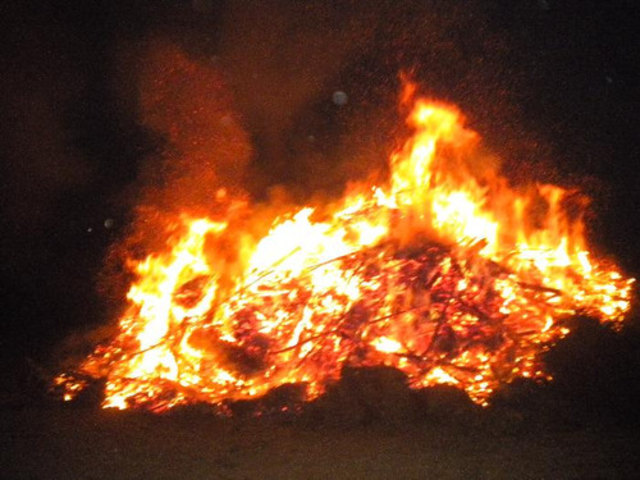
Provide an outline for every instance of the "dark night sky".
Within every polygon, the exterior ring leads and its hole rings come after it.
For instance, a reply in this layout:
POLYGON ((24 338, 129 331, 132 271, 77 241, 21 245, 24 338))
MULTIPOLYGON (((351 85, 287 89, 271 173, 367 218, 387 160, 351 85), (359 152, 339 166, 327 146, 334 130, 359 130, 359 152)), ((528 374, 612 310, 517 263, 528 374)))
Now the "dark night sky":
POLYGON ((69 331, 108 320, 109 303, 96 293, 96 280, 106 250, 126 225, 140 172, 151 167, 162 142, 140 122, 136 109, 136 48, 151 36, 174 43, 195 58, 207 58, 220 64, 255 150, 249 173, 260 180, 251 186, 257 197, 276 182, 294 189, 334 188, 362 166, 340 164, 338 157, 358 158, 389 145, 388 138, 370 133, 393 131, 398 70, 411 67, 428 92, 459 104, 492 147, 511 160, 512 173, 585 186, 595 196, 598 219, 593 236, 631 272, 640 272, 636 209, 640 198, 637 84, 636 65, 640 65, 636 2, 531 0, 479 2, 408 1, 394 2, 310 2, 306 10, 287 1, 72 1, 48 1, 5 8, 1 53, 0 104, 3 114, 1 139, 0 204, 2 223, 0 274, 3 302, 1 348, 11 358, 40 357, 69 331), (331 103, 331 92, 340 88, 349 94, 349 104, 341 110, 331 103), (332 185, 322 184, 322 167, 332 171, 332 185), (311 135, 319 141, 312 149, 301 140, 311 135), (302 159, 307 153, 319 161, 311 165, 302 159), (113 229, 103 226, 107 218, 115 219, 113 229))

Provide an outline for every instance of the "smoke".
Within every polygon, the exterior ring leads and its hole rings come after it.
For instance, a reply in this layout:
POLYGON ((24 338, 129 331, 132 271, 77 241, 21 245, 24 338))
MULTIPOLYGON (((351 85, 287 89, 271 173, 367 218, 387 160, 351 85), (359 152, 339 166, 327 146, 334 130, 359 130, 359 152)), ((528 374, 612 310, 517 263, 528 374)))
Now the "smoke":
POLYGON ((260 203, 260 216, 267 217, 291 202, 308 202, 311 196, 340 195, 348 183, 385 171, 388 155, 404 137, 404 112, 398 113, 399 73, 408 70, 419 85, 428 85, 424 93, 461 104, 482 127, 482 122, 504 127, 494 120, 509 111, 508 95, 493 95, 508 80, 500 76, 503 46, 490 31, 485 10, 480 1, 451 6, 436 2, 338 2, 269 0, 230 2, 216 10, 199 1, 192 5, 197 19, 187 28, 181 23, 164 23, 137 37, 120 39, 117 84, 123 104, 135 109, 139 124, 155 137, 156 151, 140 163, 136 194, 126 193, 135 212, 131 226, 111 252, 104 284, 126 286, 127 280, 114 281, 112 275, 124 258, 139 258, 164 245, 167 220, 187 210, 192 215, 211 215, 218 207, 216 192, 222 187, 253 204, 260 203))
POLYGON ((147 47, 144 62, 139 78, 139 113, 142 124, 164 138, 166 148, 159 163, 157 157, 141 174, 165 186, 158 190, 150 189, 144 202, 154 204, 166 210, 184 209, 193 210, 210 204, 216 188, 220 187, 241 189, 245 182, 246 168, 252 156, 252 148, 248 137, 233 107, 230 92, 224 81, 222 73, 214 66, 190 57, 176 46, 159 41, 150 41, 147 47))
POLYGON ((121 51, 118 61, 120 74, 116 87, 120 93, 122 103, 134 109, 139 125, 152 140, 154 147, 139 163, 135 187, 126 189, 120 194, 119 203, 130 202, 132 211, 130 223, 110 249, 98 283, 102 294, 119 304, 130 281, 130 273, 124 265, 127 259, 146 257, 149 253, 162 251, 166 244, 168 230, 174 227, 182 214, 188 213, 191 217, 223 215, 228 205, 225 200, 232 197, 241 203, 245 193, 247 167, 253 155, 252 144, 232 104, 232 97, 221 70, 207 58, 186 51, 183 47, 159 35, 150 35, 133 46, 129 45, 121 51))
MULTIPOLYGON (((60 272, 63 267, 65 280, 41 273, 59 284, 81 283, 86 294, 94 269, 77 276, 78 257, 84 266, 95 264, 115 235, 121 235, 106 263, 105 284, 119 285, 112 273, 123 270, 111 260, 122 257, 122 248, 140 257, 159 244, 164 230, 163 213, 177 214, 183 209, 207 214, 216 208, 216 191, 223 186, 234 195, 271 205, 308 201, 313 191, 338 196, 349 182, 383 170, 389 153, 403 137, 403 119, 397 110, 398 72, 410 71, 425 93, 459 104, 469 115, 476 131, 494 131, 502 146, 522 143, 514 119, 510 98, 521 80, 505 71, 507 51, 499 35, 492 31, 483 2, 405 1, 395 2, 249 0, 224 2, 102 3, 95 12, 89 7, 29 12, 32 24, 14 26, 8 72, 1 78, 3 109, 11 120, 4 130, 1 211, 12 232, 3 239, 3 265, 10 279, 23 275, 29 285, 36 270, 60 272), (115 228, 103 228, 106 218, 115 218, 115 228), (42 257, 56 258, 43 267, 42 257), (119 230, 131 220, 129 229, 119 230)), ((52 298, 67 287, 55 286, 52 298)))
POLYGON ((327 150, 326 145, 314 148, 314 142, 331 141, 318 132, 318 116, 323 114, 330 116, 341 108, 332 101, 332 93, 344 86, 340 77, 345 67, 371 43, 378 18, 357 2, 323 2, 251 1, 230 3, 221 25, 219 52, 220 62, 230 79, 236 102, 259 152, 254 165, 253 189, 257 191, 275 183, 285 183, 290 189, 301 183, 307 184, 310 177, 304 173, 309 163, 302 157, 306 154, 315 155, 317 163, 325 160, 320 153, 327 150))
POLYGON ((468 112, 479 132, 490 131, 501 140, 497 147, 520 157, 532 157, 520 151, 527 148, 518 129, 517 112, 512 101, 522 81, 505 67, 509 52, 502 37, 491 24, 489 8, 483 2, 395 1, 364 2, 350 1, 322 1, 294 2, 271 0, 228 2, 217 28, 218 44, 211 52, 229 80, 235 104, 257 152, 250 166, 248 189, 260 197, 273 185, 284 185, 289 193, 300 199, 317 190, 339 193, 350 180, 361 178, 376 170, 384 169, 387 157, 402 134, 403 119, 397 110, 397 96, 400 89, 399 72, 408 70, 422 88, 422 93, 458 104, 468 112), (347 102, 334 102, 337 92, 346 95, 347 102))
MULTIPOLYGON (((248 1, 173 3, 104 3, 94 12, 89 8, 45 9, 26 13, 32 23, 14 25, 7 72, 2 79, 2 103, 9 120, 3 135, 2 215, 13 231, 7 260, 14 263, 15 250, 25 238, 45 242, 52 231, 61 232, 65 245, 92 226, 101 225, 114 213, 94 218, 106 203, 116 204, 115 229, 126 221, 121 212, 142 205, 173 211, 180 207, 208 209, 213 190, 221 186, 247 191, 254 199, 268 200, 278 192, 297 201, 307 201, 311 191, 339 194, 347 183, 383 169, 404 125, 397 111, 398 73, 408 69, 427 94, 459 104, 479 131, 493 131, 503 149, 523 144, 511 99, 523 81, 505 69, 508 52, 500 35, 492 29, 484 2, 397 1, 361 2, 351 0, 294 2, 284 0, 248 1), (152 153, 136 139, 138 127, 146 131, 153 144, 152 153), (337 91, 346 100, 334 101, 337 91), (74 197, 80 206, 67 204, 74 197)), ((34 251, 51 254, 50 248, 22 248, 22 258, 28 262, 34 251)))

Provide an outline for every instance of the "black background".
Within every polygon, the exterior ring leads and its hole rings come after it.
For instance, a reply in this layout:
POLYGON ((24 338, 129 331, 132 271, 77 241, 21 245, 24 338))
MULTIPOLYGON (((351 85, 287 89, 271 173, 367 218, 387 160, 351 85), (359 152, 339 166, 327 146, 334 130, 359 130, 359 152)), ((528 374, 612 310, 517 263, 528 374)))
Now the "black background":
MULTIPOLYGON (((96 283, 107 249, 126 228, 141 168, 151 168, 162 142, 140 123, 135 104, 136 71, 121 58, 151 36, 172 42, 199 61, 209 60, 224 70, 239 113, 255 147, 249 175, 260 179, 249 186, 254 197, 262 198, 270 185, 282 184, 293 191, 340 190, 348 176, 368 170, 357 162, 343 168, 340 157, 383 159, 393 141, 394 124, 402 123, 395 109, 399 69, 412 70, 425 92, 458 104, 493 149, 506 158, 505 171, 516 182, 526 177, 584 188, 595 198, 591 236, 600 251, 607 252, 632 275, 640 273, 640 253, 636 211, 640 196, 637 82, 639 47, 636 2, 608 1, 376 2, 309 2, 307 11, 291 2, 39 1, 3 9, 1 101, 2 117, 0 192, 2 226, 0 263, 2 332, 0 346, 6 371, 25 372, 21 366, 27 358, 48 364, 52 348, 68 334, 107 321, 114 307, 97 292, 96 283), (262 36, 277 57, 269 62, 251 57, 262 36), (350 102, 342 108, 331 103, 331 92, 344 89, 350 102), (311 166, 304 158, 310 152, 317 161, 311 166), (115 219, 113 228, 103 226, 107 218, 115 219), (298 78, 315 78, 308 85, 298 78)), ((590 322, 559 347, 552 361, 567 397, 612 403, 609 410, 631 409, 640 383, 637 323, 635 316, 626 332, 615 337, 590 322)))

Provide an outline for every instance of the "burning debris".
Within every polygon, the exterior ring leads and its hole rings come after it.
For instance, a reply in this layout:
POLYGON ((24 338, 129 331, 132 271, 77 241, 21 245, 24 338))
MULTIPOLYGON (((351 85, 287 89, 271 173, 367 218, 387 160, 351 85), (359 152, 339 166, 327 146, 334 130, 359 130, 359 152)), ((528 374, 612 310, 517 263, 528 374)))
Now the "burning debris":
MULTIPOLYGON (((119 321, 119 334, 108 343, 99 346, 75 371, 58 376, 55 383, 69 400, 94 379, 106 380, 104 407, 128 408, 139 407, 161 412, 179 404, 202 402, 223 406, 225 402, 257 398, 288 383, 303 386, 306 401, 317 397, 349 367, 391 366, 404 374, 413 389, 445 384, 464 390, 473 401, 485 406, 494 390, 516 378, 548 379, 540 360, 541 354, 570 331, 563 320, 580 313, 618 327, 630 308, 632 279, 626 279, 612 263, 594 257, 587 248, 582 217, 587 200, 579 194, 553 185, 534 185, 515 189, 481 153, 478 135, 464 126, 462 115, 453 107, 418 98, 408 119, 416 134, 390 157, 388 183, 351 185, 343 199, 333 205, 307 206, 272 220, 268 232, 256 235, 257 213, 245 202, 220 189, 214 198, 216 215, 195 217, 187 212, 178 218, 166 218, 166 247, 140 260, 129 259, 128 264, 137 277, 128 293, 129 306, 119 321)), ((415 86, 408 86, 402 101, 411 102, 415 86)))

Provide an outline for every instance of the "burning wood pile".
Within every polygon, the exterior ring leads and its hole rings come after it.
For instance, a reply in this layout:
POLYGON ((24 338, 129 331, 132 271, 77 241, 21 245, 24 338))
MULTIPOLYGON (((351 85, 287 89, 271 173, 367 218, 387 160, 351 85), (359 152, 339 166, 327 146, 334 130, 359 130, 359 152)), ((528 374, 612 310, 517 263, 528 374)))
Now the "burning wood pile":
MULTIPOLYGON (((462 115, 453 107, 418 98, 407 121, 415 133, 390 159, 388 180, 381 185, 352 184, 341 200, 331 205, 302 207, 270 220, 268 230, 256 235, 257 214, 246 201, 220 189, 214 196, 216 214, 197 218, 185 211, 181 217, 167 219, 166 245, 142 260, 127 261, 136 277, 128 293, 129 306, 118 322, 119 333, 108 343, 99 346, 76 370, 58 376, 54 383, 68 401, 95 379, 106 380, 104 407, 165 410, 177 405, 200 402, 222 405, 228 401, 257 398, 284 384, 304 384, 307 401, 322 394, 344 368, 383 365, 403 371, 414 389, 447 383, 465 391, 474 402, 485 406, 494 390, 518 377, 548 380, 539 356, 570 331, 562 321, 580 312, 619 327, 630 307, 633 279, 625 278, 612 263, 594 257, 587 248, 582 217, 587 202, 584 196, 553 185, 512 186, 499 173, 495 161, 481 149, 478 135, 464 126, 462 115)), ((405 90, 404 102, 413 101, 413 85, 405 90)))

